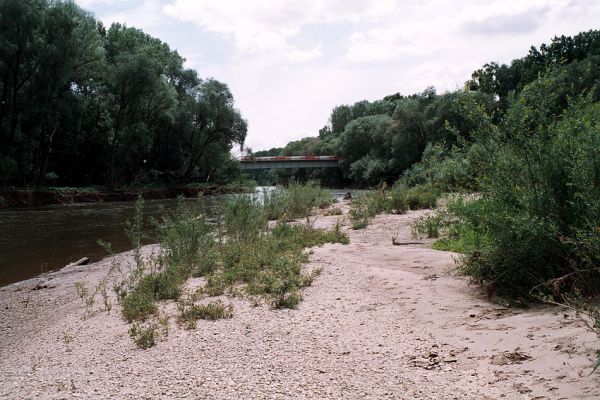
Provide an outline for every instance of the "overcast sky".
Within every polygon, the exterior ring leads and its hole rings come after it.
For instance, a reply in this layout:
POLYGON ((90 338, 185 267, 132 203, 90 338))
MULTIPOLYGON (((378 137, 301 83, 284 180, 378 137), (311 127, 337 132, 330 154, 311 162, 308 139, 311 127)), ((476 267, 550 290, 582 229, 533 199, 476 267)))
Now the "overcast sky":
POLYGON ((581 31, 600 28, 600 0, 251 0, 75 0, 79 5, 92 12, 107 25, 118 22, 137 27, 163 40, 187 59, 186 66, 196 69, 201 77, 213 77, 228 84, 244 117, 250 123, 246 144, 255 151, 285 145, 288 141, 318 134, 318 130, 327 123, 331 109, 336 105, 353 103, 364 99, 375 100, 392 93, 412 94, 433 85, 439 92, 461 88, 473 70, 490 61, 506 62, 526 54, 530 46, 549 42, 554 35, 573 35, 581 31))

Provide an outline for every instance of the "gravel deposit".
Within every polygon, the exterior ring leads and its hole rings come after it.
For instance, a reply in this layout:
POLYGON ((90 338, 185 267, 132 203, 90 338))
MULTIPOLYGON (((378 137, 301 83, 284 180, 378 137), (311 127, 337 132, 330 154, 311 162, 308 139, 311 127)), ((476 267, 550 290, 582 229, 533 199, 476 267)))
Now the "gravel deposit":
MULTIPOLYGON (((410 223, 425 213, 421 211, 398 215, 377 216, 365 230, 349 231, 350 245, 335 244, 312 249, 311 262, 306 269, 322 268, 322 274, 303 292, 304 300, 296 310, 273 310, 239 298, 222 298, 235 307, 232 320, 199 321, 195 330, 185 330, 176 324, 174 303, 162 305, 162 312, 171 314, 169 335, 147 351, 136 348, 128 334, 129 325, 121 319, 117 305, 110 314, 100 311, 83 320, 84 307, 74 288, 75 281, 98 282, 110 266, 110 258, 88 266, 72 267, 0 289, 0 398, 14 399, 338 399, 600 399, 600 380, 590 372, 600 343, 595 335, 586 331, 574 315, 559 308, 536 306, 526 309, 513 309, 489 302, 479 288, 454 272, 456 254, 431 250, 427 243, 393 246, 391 238, 399 232, 398 241, 410 241, 410 223)), ((316 227, 332 226, 340 217, 317 217, 316 227)), ((146 246, 145 252, 153 252, 154 246, 146 246)), ((127 252, 117 257, 131 257, 127 252)))

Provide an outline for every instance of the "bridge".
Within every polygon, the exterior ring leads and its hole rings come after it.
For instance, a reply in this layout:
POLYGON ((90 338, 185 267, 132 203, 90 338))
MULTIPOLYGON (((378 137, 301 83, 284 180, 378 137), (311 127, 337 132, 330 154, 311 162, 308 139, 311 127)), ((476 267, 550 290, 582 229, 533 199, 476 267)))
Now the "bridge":
POLYGON ((240 158, 240 168, 244 170, 269 169, 280 169, 303 168, 338 168, 340 159, 335 156, 315 156, 307 155, 305 156, 284 156, 258 157, 246 156, 240 158))

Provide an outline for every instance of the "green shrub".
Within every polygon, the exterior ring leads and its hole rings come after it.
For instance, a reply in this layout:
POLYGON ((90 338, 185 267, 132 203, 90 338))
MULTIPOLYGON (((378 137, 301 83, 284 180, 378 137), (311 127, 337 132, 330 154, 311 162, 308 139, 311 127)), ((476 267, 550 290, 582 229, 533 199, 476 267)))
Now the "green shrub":
POLYGON ((154 346, 160 337, 168 334, 169 327, 167 318, 163 318, 157 321, 153 321, 145 324, 133 323, 128 332, 130 336, 138 347, 142 349, 147 349, 154 346))
POLYGON ((227 202, 222 210, 225 229, 229 240, 242 241, 251 241, 258 237, 265 230, 267 222, 263 209, 258 201, 249 195, 241 195, 234 197, 227 202))
POLYGON ((527 296, 533 288, 544 288, 549 292, 555 292, 554 283, 560 282, 558 293, 580 293, 586 296, 600 295, 600 235, 597 230, 600 225, 600 163, 597 155, 600 148, 600 104, 579 100, 572 105, 558 121, 546 112, 548 105, 546 81, 542 80, 525 89, 522 95, 512 101, 504 124, 500 130, 487 135, 485 145, 489 148, 490 168, 481 172, 482 196, 474 201, 454 207, 450 210, 462 226, 457 232, 467 253, 463 263, 463 271, 496 289, 497 294, 510 297, 527 296))
POLYGON ((352 229, 362 229, 366 228, 370 219, 379 214, 392 212, 392 199, 390 195, 390 192, 385 184, 383 184, 376 190, 366 192, 352 199, 351 206, 349 214, 352 222, 352 229))
POLYGON ((342 209, 338 207, 333 207, 331 208, 325 212, 325 216, 339 216, 343 215, 342 209))
POLYGON ((444 214, 439 212, 434 213, 421 217, 416 221, 415 221, 411 227, 412 234, 413 238, 420 238, 424 237, 431 238, 438 238, 444 225, 444 214))
POLYGON ((280 221, 272 230, 257 236, 251 241, 242 241, 230 240, 225 242, 220 249, 222 268, 217 272, 209 276, 207 284, 202 290, 205 294, 221 293, 227 288, 242 284, 241 288, 249 295, 261 297, 274 307, 280 307, 292 303, 291 299, 298 299, 298 296, 292 296, 288 300, 288 294, 296 292, 307 283, 307 278, 302 272, 302 265, 308 261, 308 256, 303 250, 308 247, 317 246, 326 243, 348 243, 349 239, 346 234, 342 232, 339 225, 330 230, 319 230, 300 225, 293 225, 280 221))
POLYGON ((397 187, 394 187, 391 192, 390 205, 391 210, 397 213, 401 214, 406 212, 409 208, 409 204, 407 199, 405 195, 401 189, 397 187))
POLYGON ((206 217, 201 208, 196 210, 186 204, 183 198, 179 197, 175 211, 164 216, 158 220, 154 221, 165 260, 168 265, 177 267, 184 278, 189 277, 192 273, 198 277, 210 272, 215 267, 213 254, 215 245, 214 236, 214 229, 206 217))
POLYGON ((296 308, 303 298, 301 293, 297 289, 289 292, 284 292, 276 296, 272 303, 272 307, 276 309, 285 308, 292 309, 296 308))
POLYGON ((368 224, 368 219, 366 218, 362 218, 352 222, 351 228, 354 230, 359 230, 367 228, 368 224))
POLYGON ((442 144, 427 144, 420 161, 414 164, 403 173, 398 183, 405 187, 412 187, 426 185, 434 187, 445 192, 454 192, 473 191, 479 189, 478 177, 481 171, 479 168, 485 149, 477 143, 471 143, 460 139, 457 144, 450 149, 445 148, 442 144))
MULTIPOLYGON (((421 185, 413 187, 404 189, 404 195, 406 203, 411 210, 434 208, 436 207, 437 201, 441 195, 441 192, 437 189, 429 185, 421 185)), ((401 188, 396 190, 402 190, 401 188)))
MULTIPOLYGON (((121 305, 123 318, 132 325, 130 334, 139 347, 146 348, 154 345, 157 337, 156 324, 148 321, 158 314, 158 301, 170 299, 179 300, 185 284, 191 275, 206 276, 207 283, 192 296, 215 296, 225 294, 244 293, 257 299, 263 299, 274 308, 288 307, 293 309, 302 299, 300 289, 311 284, 318 273, 304 274, 301 266, 308 261, 308 254, 304 252, 304 248, 330 243, 348 243, 349 239, 338 224, 332 230, 320 230, 305 226, 291 225, 281 221, 270 232, 267 228, 265 208, 250 195, 234 196, 223 206, 219 229, 214 229, 200 210, 195 210, 187 206, 181 198, 174 212, 154 221, 160 242, 160 251, 148 257, 142 255, 143 200, 139 199, 134 219, 127 224, 127 233, 133 245, 134 262, 124 268, 119 264, 110 269, 123 272, 123 278, 114 285, 121 305)), ((284 192, 297 203, 289 215, 308 215, 314 206, 328 206, 333 200, 330 193, 311 184, 305 185, 294 184, 284 192), (303 208, 307 203, 312 204, 311 209, 303 208), (301 194, 306 187, 309 194, 301 194)), ((201 306, 182 300, 180 321, 191 326, 199 318, 208 319, 231 318, 231 307, 215 301, 201 306)), ((83 284, 78 284, 76 288, 81 298, 92 306, 96 299, 83 284)))
POLYGON ((213 301, 206 304, 200 304, 186 303, 180 304, 180 313, 179 320, 187 329, 191 329, 195 328, 197 319, 209 320, 228 319, 233 318, 233 307, 231 304, 226 306, 219 300, 213 301))
POLYGON ((157 336, 156 327, 152 325, 144 327, 138 324, 139 323, 134 323, 129 330, 129 335, 134 341, 137 346, 142 349, 147 349, 154 346, 156 344, 157 336))
POLYGON ((334 203, 335 200, 329 189, 321 188, 316 181, 310 181, 305 184, 292 182, 286 187, 281 188, 279 187, 272 191, 263 193, 263 202, 266 216, 270 220, 284 219, 288 221, 299 218, 303 218, 311 215, 314 208, 324 208, 334 203))
POLYGON ((121 301, 123 318, 128 322, 139 321, 143 321, 156 313, 157 309, 155 294, 150 286, 151 285, 140 285, 122 297, 121 301))
POLYGON ((322 272, 322 268, 317 268, 313 270, 308 274, 306 274, 302 275, 301 280, 301 287, 306 287, 311 286, 314 281, 315 278, 319 276, 322 272))

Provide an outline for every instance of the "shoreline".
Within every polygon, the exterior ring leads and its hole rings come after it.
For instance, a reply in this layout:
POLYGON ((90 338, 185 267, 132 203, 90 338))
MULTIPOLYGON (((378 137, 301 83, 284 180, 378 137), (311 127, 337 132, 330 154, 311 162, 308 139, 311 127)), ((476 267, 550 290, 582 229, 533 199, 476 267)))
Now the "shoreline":
POLYGON ((181 195, 187 198, 203 195, 216 195, 248 192, 248 187, 226 186, 214 186, 198 187, 174 186, 159 188, 130 188, 119 190, 99 189, 94 187, 42 189, 0 189, 0 210, 29 208, 50 205, 64 205, 82 203, 121 202, 128 202, 137 200, 139 194, 147 200, 176 198, 181 195))
MULTIPOLYGON (((491 303, 478 287, 469 285, 468 278, 457 275, 453 266, 457 254, 429 249, 429 243, 394 246, 391 241, 399 227, 399 240, 410 241, 410 223, 428 211, 412 211, 402 215, 382 215, 375 217, 366 229, 355 231, 343 226, 350 237, 350 245, 327 245, 312 249, 307 269, 322 268, 322 274, 303 292, 304 300, 296 310, 272 310, 240 298, 221 297, 235 307, 232 320, 199 321, 196 330, 183 330, 171 317, 169 335, 149 350, 138 350, 127 334, 129 326, 121 318, 117 304, 111 313, 97 313, 82 321, 84 308, 73 287, 76 281, 96 282, 110 266, 111 258, 85 266, 74 266, 0 288, 0 371, 0 398, 167 398, 234 399, 238 398, 417 399, 508 399, 599 398, 600 382, 591 372, 598 338, 585 330, 573 314, 556 307, 536 305, 526 309, 514 309, 491 303)), ((339 218, 319 215, 314 222, 316 228, 332 227, 339 218)), ((177 304, 169 301, 161 305, 161 313, 173 315, 177 304)), ((144 252, 152 252, 154 245, 144 246, 144 252)), ((131 257, 129 252, 115 255, 122 258, 131 257)), ((191 286, 200 284, 192 278, 191 286)))

